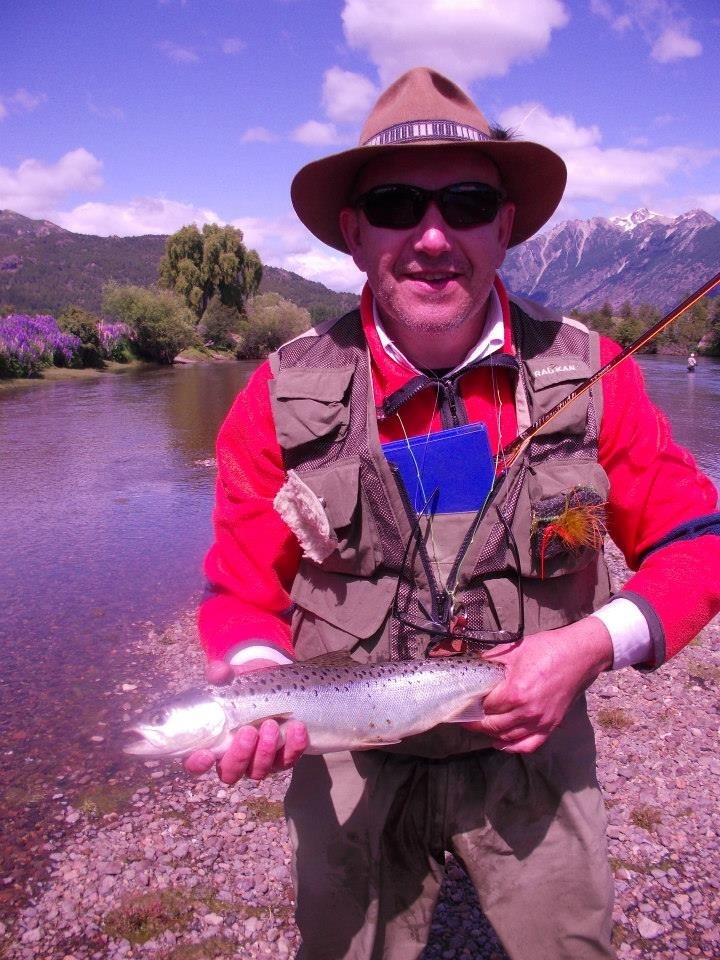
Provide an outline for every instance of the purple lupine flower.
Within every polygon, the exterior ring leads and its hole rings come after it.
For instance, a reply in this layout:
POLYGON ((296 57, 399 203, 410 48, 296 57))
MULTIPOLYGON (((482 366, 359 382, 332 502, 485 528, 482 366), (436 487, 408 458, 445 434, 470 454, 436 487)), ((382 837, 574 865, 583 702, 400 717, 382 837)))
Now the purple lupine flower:
POLYGON ((126 323, 101 320, 98 325, 98 333, 100 349, 103 356, 112 360, 127 360, 127 346, 135 337, 135 331, 126 323))
POLYGON ((42 367, 51 366, 56 355, 68 363, 80 345, 80 340, 76 336, 61 331, 54 317, 47 315, 30 316, 18 314, 13 314, 0 319, 0 373, 14 377, 36 375, 42 367))

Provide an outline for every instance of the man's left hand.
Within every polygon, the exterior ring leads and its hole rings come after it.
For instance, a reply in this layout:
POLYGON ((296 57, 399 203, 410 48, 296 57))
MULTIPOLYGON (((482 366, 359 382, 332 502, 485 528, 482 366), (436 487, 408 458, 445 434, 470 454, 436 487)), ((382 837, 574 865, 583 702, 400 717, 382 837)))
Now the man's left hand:
POLYGON ((485 719, 464 725, 471 729, 491 736, 495 748, 506 752, 529 753, 541 746, 563 719, 575 699, 605 670, 612 666, 613 652, 611 639, 603 623, 598 618, 588 617, 572 625, 527 636, 520 643, 498 647, 484 655, 485 659, 505 663, 506 677, 483 700, 485 719))

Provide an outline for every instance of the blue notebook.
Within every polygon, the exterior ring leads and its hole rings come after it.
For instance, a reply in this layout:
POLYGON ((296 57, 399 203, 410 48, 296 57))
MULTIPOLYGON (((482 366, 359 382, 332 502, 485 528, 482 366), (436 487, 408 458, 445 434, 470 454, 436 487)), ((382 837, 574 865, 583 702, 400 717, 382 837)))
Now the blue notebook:
POLYGON ((387 460, 397 468, 410 500, 416 512, 443 513, 477 511, 483 505, 494 483, 495 469, 485 425, 478 423, 453 428, 430 434, 391 442, 381 445, 387 460))

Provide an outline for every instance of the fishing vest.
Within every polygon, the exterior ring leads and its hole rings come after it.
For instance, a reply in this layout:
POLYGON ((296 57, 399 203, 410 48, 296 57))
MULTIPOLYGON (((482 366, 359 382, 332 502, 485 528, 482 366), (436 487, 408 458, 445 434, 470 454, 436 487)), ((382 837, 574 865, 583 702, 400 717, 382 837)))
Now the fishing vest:
MULTIPOLYGON (((419 518, 410 507, 402 485, 382 451, 376 423, 384 411, 376 409, 371 382, 370 356, 357 310, 319 330, 292 340, 271 356, 270 396, 276 431, 288 477, 274 504, 298 538, 304 553, 292 587, 294 643, 299 659, 342 650, 360 661, 424 657, 440 636, 431 627, 445 624, 452 635, 485 638, 500 630, 516 631, 521 623, 520 595, 525 634, 558 627, 585 617, 610 597, 610 582, 602 551, 602 513, 609 482, 597 459, 602 397, 599 388, 585 393, 545 426, 497 482, 481 514, 459 513, 419 518), (580 544, 562 536, 561 517, 572 515, 591 525, 594 535, 580 544)), ((514 364, 515 400, 519 432, 538 419, 599 367, 599 337, 582 325, 530 303, 512 301, 511 316, 517 359, 495 354, 483 364, 514 364)))

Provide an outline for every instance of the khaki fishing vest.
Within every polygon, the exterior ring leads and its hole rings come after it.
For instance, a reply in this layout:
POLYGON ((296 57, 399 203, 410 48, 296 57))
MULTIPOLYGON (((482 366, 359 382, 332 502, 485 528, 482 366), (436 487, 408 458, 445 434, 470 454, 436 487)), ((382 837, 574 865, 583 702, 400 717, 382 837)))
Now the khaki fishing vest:
MULTIPOLYGON (((297 654, 303 659, 343 649, 359 661, 426 656, 437 635, 426 632, 427 624, 462 624, 456 630, 478 638, 498 630, 517 631, 520 621, 519 596, 522 589, 525 634, 563 626, 589 614, 610 597, 609 578, 600 543, 571 550, 548 532, 548 520, 576 497, 601 514, 609 483, 596 458, 602 395, 596 388, 574 401, 531 442, 494 489, 480 517, 470 513, 438 515, 429 521, 414 514, 399 480, 381 451, 377 425, 378 415, 371 386, 370 359, 357 310, 321 330, 292 340, 272 355, 271 402, 277 435, 289 478, 275 504, 305 550, 292 588, 294 641, 297 654)), ((548 410, 599 367, 599 337, 580 324, 523 301, 510 303, 514 342, 517 348, 515 401, 520 432, 548 410)), ((496 356, 485 363, 509 362, 496 356)))

